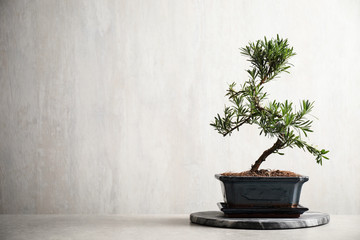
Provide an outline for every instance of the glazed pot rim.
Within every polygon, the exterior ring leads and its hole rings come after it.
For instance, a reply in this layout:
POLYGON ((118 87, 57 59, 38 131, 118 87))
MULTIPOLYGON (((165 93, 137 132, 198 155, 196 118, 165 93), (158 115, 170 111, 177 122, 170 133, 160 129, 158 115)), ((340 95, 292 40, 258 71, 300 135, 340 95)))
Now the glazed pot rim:
POLYGON ((269 181, 284 181, 288 180, 299 181, 305 181, 305 182, 309 180, 309 177, 307 176, 302 175, 297 177, 293 177, 279 176, 270 177, 264 176, 265 177, 259 176, 224 176, 221 174, 215 174, 215 178, 219 180, 238 181, 246 180, 250 180, 269 181))

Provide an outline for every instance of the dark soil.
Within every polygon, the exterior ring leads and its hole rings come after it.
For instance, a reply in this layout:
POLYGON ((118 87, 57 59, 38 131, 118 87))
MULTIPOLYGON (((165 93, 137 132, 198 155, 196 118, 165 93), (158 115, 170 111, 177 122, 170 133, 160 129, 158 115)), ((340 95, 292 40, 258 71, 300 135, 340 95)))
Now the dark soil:
POLYGON ((227 172, 220 174, 223 176, 235 176, 254 177, 298 177, 302 175, 289 171, 275 170, 270 170, 262 169, 254 172, 248 171, 246 171, 238 173, 231 172, 227 172))

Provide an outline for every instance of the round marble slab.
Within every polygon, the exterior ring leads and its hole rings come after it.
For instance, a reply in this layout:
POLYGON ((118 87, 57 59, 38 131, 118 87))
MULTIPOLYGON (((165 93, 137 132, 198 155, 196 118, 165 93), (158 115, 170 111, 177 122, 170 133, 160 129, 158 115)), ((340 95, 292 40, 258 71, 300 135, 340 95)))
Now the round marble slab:
POLYGON ((215 227, 231 228, 246 229, 261 229, 265 230, 272 229, 291 229, 313 227, 322 225, 327 224, 330 220, 329 214, 317 212, 307 212, 303 214, 298 218, 232 218, 224 217, 223 212, 217 211, 206 211, 204 212, 198 212, 190 214, 190 221, 193 223, 215 227))

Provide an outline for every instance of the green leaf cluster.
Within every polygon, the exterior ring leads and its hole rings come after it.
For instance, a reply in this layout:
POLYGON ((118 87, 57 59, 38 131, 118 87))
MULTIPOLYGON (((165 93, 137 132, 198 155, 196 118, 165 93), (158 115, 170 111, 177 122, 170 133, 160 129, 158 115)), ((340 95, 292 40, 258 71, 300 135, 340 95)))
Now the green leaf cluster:
POLYGON ((269 82, 278 76, 282 72, 287 72, 292 65, 288 62, 289 58, 295 55, 293 48, 289 46, 287 39, 283 39, 278 36, 274 39, 268 40, 267 39, 251 42, 245 47, 240 49, 242 54, 248 57, 248 60, 251 64, 250 69, 246 70, 249 76, 248 80, 237 88, 237 83, 230 84, 226 94, 231 105, 225 107, 222 115, 217 114, 211 124, 218 132, 224 136, 229 135, 234 131, 239 129, 243 124, 258 125, 261 134, 270 137, 274 137, 280 140, 282 144, 273 152, 282 155, 284 154, 279 151, 287 147, 297 147, 307 151, 315 156, 317 163, 322 164, 322 159, 329 159, 325 156, 329 151, 324 149, 320 150, 307 143, 304 139, 312 131, 311 126, 313 122, 307 118, 313 107, 314 103, 307 100, 301 101, 299 109, 297 111, 292 102, 287 101, 283 102, 273 101, 264 103, 268 95, 264 90, 264 84, 269 82))

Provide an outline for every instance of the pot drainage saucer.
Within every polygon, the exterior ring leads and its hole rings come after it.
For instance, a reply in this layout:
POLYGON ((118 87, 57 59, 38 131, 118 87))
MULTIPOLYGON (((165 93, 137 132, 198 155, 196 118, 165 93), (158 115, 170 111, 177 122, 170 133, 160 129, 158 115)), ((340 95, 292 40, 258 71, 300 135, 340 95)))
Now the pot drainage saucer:
POLYGON ((253 217, 260 218, 258 217, 275 218, 297 218, 306 211, 310 210, 309 209, 300 205, 296 207, 288 208, 266 207, 257 207, 237 208, 233 208, 229 207, 226 203, 221 202, 217 203, 217 204, 220 210, 228 217, 241 217, 246 218, 253 217))

